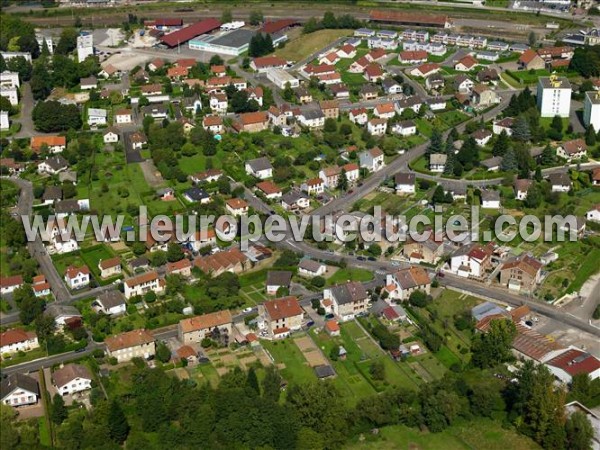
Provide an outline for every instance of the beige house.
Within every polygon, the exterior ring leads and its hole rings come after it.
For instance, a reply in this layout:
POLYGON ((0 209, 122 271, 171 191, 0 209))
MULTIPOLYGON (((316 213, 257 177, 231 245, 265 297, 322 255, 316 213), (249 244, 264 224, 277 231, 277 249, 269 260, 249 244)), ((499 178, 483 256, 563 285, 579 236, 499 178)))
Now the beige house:
POLYGON ((186 319, 181 320, 178 325, 178 338, 182 344, 199 343, 205 338, 217 330, 222 334, 230 335, 232 331, 232 316, 230 310, 223 310, 186 319))
POLYGON ((127 299, 139 295, 143 295, 151 290, 157 294, 164 292, 165 287, 164 280, 159 279, 158 275, 154 270, 125 280, 124 287, 124 294, 127 299))
POLYGON ((429 276, 424 268, 413 266, 409 268, 398 270, 397 272, 387 275, 386 280, 386 287, 384 288, 388 293, 390 299, 404 301, 408 300, 408 299, 412 293, 418 290, 424 291, 426 294, 430 294, 431 282, 429 276))
POLYGON ((418 263, 422 262, 433 265, 437 264, 443 255, 443 248, 444 250, 443 242, 440 236, 435 237, 432 233, 426 241, 419 242, 409 239, 403 248, 403 255, 412 263, 418 263))
POLYGON ((243 131, 251 133, 258 132, 268 129, 269 117, 267 113, 263 111, 257 111, 259 112, 243 113, 239 115, 239 121, 233 125, 239 131, 243 131))
POLYGON ((522 254, 503 264, 500 270, 500 283, 512 290, 532 291, 541 280, 541 273, 542 263, 538 260, 527 254, 522 254))
POLYGON ((108 356, 116 358, 119 363, 129 361, 136 356, 144 359, 148 359, 155 355, 155 340, 152 334, 144 329, 140 329, 122 333, 118 335, 109 337, 105 339, 106 350, 108 356))
POLYGON ((122 274, 121 262, 119 257, 115 257, 108 259, 99 261, 98 266, 102 278, 108 278, 122 274))
POLYGON ((304 313, 296 297, 291 296, 281 298, 265 302, 258 307, 259 315, 263 320, 263 326, 267 331, 269 336, 273 339, 285 338, 293 331, 299 330, 303 324, 304 313))
POLYGON ((340 321, 353 320, 356 316, 367 312, 369 305, 370 298, 366 290, 362 284, 358 282, 349 282, 344 284, 325 289, 323 295, 323 302, 327 303, 331 302, 332 311, 337 316, 340 321))

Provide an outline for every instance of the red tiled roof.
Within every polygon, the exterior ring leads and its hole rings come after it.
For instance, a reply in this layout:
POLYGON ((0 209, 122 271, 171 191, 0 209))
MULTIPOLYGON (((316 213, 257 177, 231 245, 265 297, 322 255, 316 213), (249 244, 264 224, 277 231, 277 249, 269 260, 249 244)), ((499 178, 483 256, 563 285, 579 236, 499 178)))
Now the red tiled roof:
POLYGON ((298 21, 295 19, 282 19, 278 20, 264 23, 260 31, 271 34, 278 32, 290 27, 298 24, 298 21))
POLYGON ((185 258, 181 260, 176 262, 171 262, 167 263, 167 265, 166 269, 168 274, 178 271, 185 270, 183 269, 191 268, 192 264, 191 264, 190 260, 189 260, 185 258))
POLYGON ((423 50, 420 50, 416 51, 404 51, 400 52, 400 59, 404 61, 421 60, 426 60, 428 56, 427 52, 423 50))
POLYGON ((208 33, 220 27, 221 25, 221 21, 215 18, 209 18, 193 24, 180 30, 174 32, 163 36, 161 39, 162 42, 170 47, 182 44, 202 34, 208 33))
POLYGON ((232 323, 232 316, 230 310, 219 311, 210 313, 181 320, 179 326, 183 333, 187 333, 216 327, 232 323))
POLYGON ((275 194, 282 192, 281 188, 280 188, 272 182, 270 181, 264 181, 257 184, 256 187, 266 194, 266 195, 275 194))
POLYGON ((0 287, 2 288, 6 288, 8 287, 21 285, 23 283, 23 279, 21 275, 13 275, 15 276, 1 277, 0 278, 0 287))
POLYGON ((124 281, 131 289, 135 286, 149 282, 154 280, 158 278, 157 272, 151 271, 152 272, 147 272, 131 278, 124 281))
POLYGON ((336 332, 340 331, 340 328, 338 322, 335 320, 330 320, 325 323, 325 328, 330 332, 336 332))
POLYGON ((372 10, 370 13, 370 20, 375 21, 394 22, 399 23, 445 26, 448 21, 448 16, 427 14, 409 12, 405 12, 385 10, 372 10))
POLYGON ((123 349, 151 343, 155 340, 152 334, 144 329, 139 329, 119 334, 119 335, 107 337, 105 340, 106 347, 112 352, 123 349))
POLYGON ((257 111, 259 112, 244 113, 240 114, 240 121, 244 126, 254 124, 260 123, 264 123, 268 121, 268 114, 264 111, 257 111))
POLYGON ((254 58, 253 63, 257 68, 280 67, 286 65, 286 61, 280 57, 274 56, 266 56, 254 58))
POLYGON ((248 207, 248 203, 245 200, 237 198, 233 198, 228 200, 227 199, 226 203, 229 207, 235 210, 238 209, 243 209, 248 207))
POLYGON ((460 59, 457 63, 457 64, 461 64, 468 68, 470 68, 476 65, 477 61, 474 57, 470 55, 466 55, 466 56, 460 59))
POLYGON ((265 302, 263 305, 271 320, 277 320, 296 316, 304 314, 296 297, 292 296, 285 297, 265 302))
POLYGON ((35 136, 31 138, 30 145, 33 151, 39 151, 41 148, 45 143, 48 147, 57 146, 66 146, 66 137, 53 135, 54 136, 35 136))
POLYGON ((89 275, 90 271, 88 267, 84 265, 84 266, 79 267, 73 266, 72 265, 67 268, 66 273, 67 277, 70 279, 76 278, 78 274, 81 273, 85 275, 89 275))
POLYGON ((0 347, 26 341, 36 337, 36 334, 33 332, 27 332, 21 329, 11 329, 0 334, 0 347))
POLYGON ((101 269, 107 269, 113 267, 119 266, 120 264, 120 258, 118 257, 113 257, 115 258, 105 259, 107 260, 102 260, 99 265, 100 265, 101 269))

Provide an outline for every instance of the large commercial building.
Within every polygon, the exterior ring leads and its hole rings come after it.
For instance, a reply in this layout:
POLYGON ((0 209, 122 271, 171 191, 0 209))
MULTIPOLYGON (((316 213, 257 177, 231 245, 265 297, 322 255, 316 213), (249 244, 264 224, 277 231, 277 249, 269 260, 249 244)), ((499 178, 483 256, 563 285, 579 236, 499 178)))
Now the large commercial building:
POLYGON ((600 131, 600 91, 593 91, 589 92, 586 92, 585 96, 584 105, 584 111, 583 115, 584 123, 586 127, 591 124, 596 132, 600 131))
POLYGON ((266 71, 267 78, 280 89, 284 89, 289 82, 291 88, 295 88, 299 86, 299 80, 291 75, 283 69, 271 68, 266 71))
MULTIPOLYGON (((220 54, 238 56, 248 50, 251 40, 256 33, 255 31, 246 29, 237 29, 233 31, 227 31, 214 35, 203 35, 189 41, 189 49, 204 51, 220 54)), ((287 39, 287 35, 280 35, 276 37, 272 36, 274 46, 287 39)))
POLYGON ((552 75, 548 77, 540 77, 538 81, 537 96, 537 104, 542 117, 552 117, 556 116, 565 117, 569 117, 572 89, 571 85, 567 78, 552 75))
POLYGON ((430 27, 443 28, 450 28, 452 23, 448 16, 423 13, 418 13, 399 11, 389 11, 371 10, 369 17, 369 21, 387 24, 401 26, 414 26, 432 28, 430 27))
POLYGON ((172 48, 184 44, 193 39, 201 35, 207 34, 217 29, 221 26, 221 22, 217 19, 213 18, 209 18, 193 24, 174 32, 165 35, 161 37, 162 44, 172 48))

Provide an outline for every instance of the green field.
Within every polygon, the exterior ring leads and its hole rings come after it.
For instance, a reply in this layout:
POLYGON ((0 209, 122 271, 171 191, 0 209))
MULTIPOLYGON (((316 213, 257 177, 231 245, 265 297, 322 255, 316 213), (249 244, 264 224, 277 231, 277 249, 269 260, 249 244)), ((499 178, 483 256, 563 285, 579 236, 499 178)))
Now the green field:
POLYGON ((280 369, 280 373, 285 380, 291 383, 301 383, 316 380, 316 376, 313 370, 309 365, 298 347, 291 338, 277 341, 261 341, 263 346, 271 355, 274 358, 276 366, 280 369))
POLYGON ((327 29, 308 34, 303 34, 298 37, 287 42, 283 49, 278 49, 275 54, 287 60, 299 61, 307 57, 333 42, 337 39, 344 36, 350 36, 354 30, 338 29, 327 29))
POLYGON ((541 449, 538 445, 528 438, 519 434, 513 429, 505 429, 500 422, 481 418, 477 418, 470 421, 465 421, 452 426, 440 433, 432 433, 421 431, 401 425, 380 428, 380 432, 376 437, 365 433, 366 441, 355 443, 346 447, 353 450, 366 449, 402 449, 435 450, 441 449, 448 450, 528 450, 541 449))
POLYGON ((327 284, 332 285, 344 283, 348 281, 355 281, 364 282, 369 281, 373 279, 373 274, 370 270, 357 268, 347 268, 343 269, 339 269, 327 280, 327 284))

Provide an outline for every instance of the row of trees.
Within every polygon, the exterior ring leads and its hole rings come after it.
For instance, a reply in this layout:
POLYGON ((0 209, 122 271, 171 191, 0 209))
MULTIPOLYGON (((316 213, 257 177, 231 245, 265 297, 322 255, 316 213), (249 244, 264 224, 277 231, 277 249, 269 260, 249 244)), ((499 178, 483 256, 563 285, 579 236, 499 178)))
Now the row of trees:
POLYGON ((336 17, 334 13, 330 11, 324 13, 322 20, 311 18, 304 24, 303 33, 308 34, 323 29, 355 29, 363 26, 363 22, 355 18, 354 16, 347 14, 336 17))

